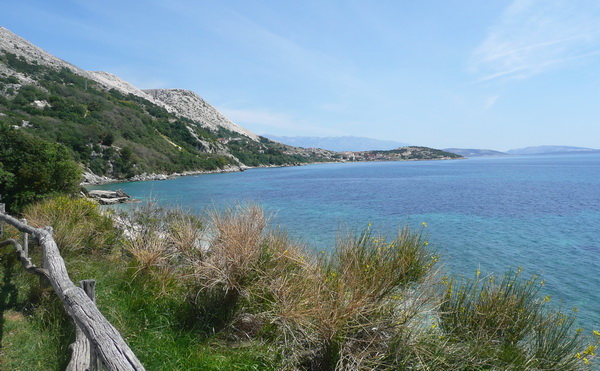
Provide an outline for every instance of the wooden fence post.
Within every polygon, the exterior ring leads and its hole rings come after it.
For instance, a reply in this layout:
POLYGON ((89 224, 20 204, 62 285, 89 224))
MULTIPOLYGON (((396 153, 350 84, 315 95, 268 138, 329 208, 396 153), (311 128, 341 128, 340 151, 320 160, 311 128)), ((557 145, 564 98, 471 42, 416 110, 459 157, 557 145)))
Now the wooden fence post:
MULTIPOLYGON (((23 235, 23 249, 25 253, 26 257, 29 257, 28 244, 28 233, 24 232, 23 235)), ((27 220, 25 219, 21 219, 21 222, 23 222, 23 224, 27 225, 27 220)))
MULTIPOLYGON (((76 339, 74 343, 70 345, 72 352, 71 360, 65 371, 99 371, 103 369, 102 362, 94 350, 89 340, 79 326, 76 326, 76 339)), ((80 280, 79 285, 94 304, 96 303, 95 298, 95 280, 80 280)))
MULTIPOLYGON (((4 222, 2 221, 0 221, 0 236, 2 236, 4 232, 4 222)), ((0 213, 5 213, 5 205, 4 203, 0 203, 0 213)), ((1 196, 0 198, 1 200, 1 196)))
MULTIPOLYGON (((44 229, 33 228, 6 214, 0 214, 0 219, 14 227, 21 232, 26 232, 32 235, 33 239, 40 245, 45 269, 38 269, 38 273, 43 274, 49 281, 68 313, 75 322, 76 326, 80 328, 100 357, 105 368, 111 371, 140 371, 145 369, 133 352, 113 325, 109 323, 82 288, 78 287, 70 280, 65 263, 50 232, 52 228, 44 229)), ((0 247, 10 243, 20 249, 20 245, 15 239, 0 242, 0 247)), ((24 258, 26 270, 31 268, 31 262, 24 258)))
MULTIPOLYGON (((91 299, 94 304, 96 304, 95 295, 95 288, 96 280, 83 280, 79 282, 80 286, 85 292, 90 299, 91 299)), ((94 348, 90 346, 91 351, 90 352, 90 371, 94 371, 95 370, 99 371, 103 369, 103 365, 101 360, 94 348)))

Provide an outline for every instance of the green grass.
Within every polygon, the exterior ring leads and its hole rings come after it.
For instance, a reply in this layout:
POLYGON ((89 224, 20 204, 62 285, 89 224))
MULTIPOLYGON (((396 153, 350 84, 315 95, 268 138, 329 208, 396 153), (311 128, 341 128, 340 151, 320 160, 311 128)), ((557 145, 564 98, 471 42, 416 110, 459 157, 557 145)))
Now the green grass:
MULTIPOLYGON (((71 278, 76 282, 81 279, 95 278, 97 287, 97 304, 100 310, 121 333, 136 355, 148 370, 265 370, 272 369, 273 358, 270 354, 269 348, 260 342, 232 343, 225 338, 214 336, 208 337, 199 330, 199 324, 190 323, 189 317, 194 311, 186 301, 178 300, 182 293, 161 294, 158 288, 132 279, 127 266, 122 262, 95 257, 86 261, 71 262, 70 267, 71 278)), ((3 321, 1 343, 0 368, 8 370, 63 370, 70 357, 68 346, 74 339, 74 329, 60 304, 51 291, 46 290, 41 298, 35 298, 38 283, 37 278, 27 273, 9 274, 23 269, 10 261, 10 268, 3 268, 3 278, 8 277, 11 283, 3 283, 0 295, 4 292, 3 321)), ((8 261, 4 255, 3 262, 8 261)))

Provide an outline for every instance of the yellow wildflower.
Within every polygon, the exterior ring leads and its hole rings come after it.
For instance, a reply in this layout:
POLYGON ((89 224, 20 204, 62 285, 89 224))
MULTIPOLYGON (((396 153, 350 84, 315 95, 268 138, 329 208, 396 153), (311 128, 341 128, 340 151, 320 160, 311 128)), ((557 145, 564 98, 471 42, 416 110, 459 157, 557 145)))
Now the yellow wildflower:
POLYGON ((600 336, 600 331, 596 330, 594 330, 593 333, 594 335, 599 336, 600 336))
POLYGON ((427 228, 428 227, 425 221, 424 221, 421 223, 423 227, 427 228))
POLYGON ((583 353, 586 354, 593 356, 595 355, 595 351, 597 348, 597 346, 591 345, 585 349, 583 353))

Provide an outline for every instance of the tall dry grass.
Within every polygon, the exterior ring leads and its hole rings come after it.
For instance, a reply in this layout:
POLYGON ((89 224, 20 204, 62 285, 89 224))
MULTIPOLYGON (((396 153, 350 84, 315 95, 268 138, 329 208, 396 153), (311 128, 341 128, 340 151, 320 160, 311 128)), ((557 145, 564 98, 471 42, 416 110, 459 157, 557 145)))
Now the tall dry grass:
POLYGON ((303 269, 282 277, 274 283, 272 290, 275 312, 272 317, 272 322, 279 324, 280 340, 290 352, 285 358, 308 369, 329 370, 377 369, 383 366, 389 350, 389 341, 420 313, 435 305, 436 291, 433 284, 427 277, 434 277, 433 269, 437 256, 425 248, 426 242, 419 233, 413 233, 407 228, 403 228, 394 239, 389 241, 383 236, 374 235, 369 227, 357 236, 350 234, 340 237, 331 255, 323 252, 319 258, 305 263, 303 269))
POLYGON ((439 273, 438 255, 429 248, 423 232, 402 227, 392 239, 374 233, 370 226, 360 233, 343 233, 330 252, 314 253, 290 238, 285 232, 268 230, 268 218, 260 207, 253 205, 240 205, 208 213, 199 219, 180 211, 167 211, 154 206, 154 210, 142 211, 131 225, 133 233, 125 234, 131 240, 125 245, 141 269, 149 272, 154 279, 178 282, 195 308, 195 320, 203 324, 207 331, 227 333, 238 339, 255 339, 268 342, 279 355, 281 369, 322 370, 420 369, 426 370, 485 369, 554 369, 575 370, 587 367, 595 356, 595 345, 573 331, 574 315, 566 315, 550 307, 544 298, 539 298, 540 281, 520 279, 520 272, 508 274, 498 281, 478 274, 474 280, 449 279, 439 273))
POLYGON ((48 226, 53 227, 53 237, 62 254, 80 253, 98 251, 108 252, 116 245, 118 237, 113 227, 112 219, 100 213, 97 204, 86 199, 63 196, 44 200, 35 204, 27 206, 23 211, 23 215, 27 220, 28 224, 40 228, 48 226))
POLYGON ((190 262, 194 278, 205 290, 221 290, 224 294, 235 296, 246 295, 245 289, 257 270, 257 264, 261 255, 261 246, 264 230, 267 224, 267 219, 262 209, 254 204, 246 206, 237 206, 218 211, 210 211, 209 218, 210 232, 212 236, 210 246, 202 258, 190 262))

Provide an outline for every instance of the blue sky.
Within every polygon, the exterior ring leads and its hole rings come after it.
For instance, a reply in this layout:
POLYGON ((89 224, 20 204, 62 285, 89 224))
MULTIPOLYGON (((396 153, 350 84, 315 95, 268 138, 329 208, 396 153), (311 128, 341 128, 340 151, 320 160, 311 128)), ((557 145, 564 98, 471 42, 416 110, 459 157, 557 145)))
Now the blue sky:
POLYGON ((87 70, 100 70, 113 73, 141 88, 181 88, 193 90, 235 122, 259 134, 318 136, 350 135, 393 140, 434 147, 487 148, 501 150, 537 145, 569 145, 600 148, 600 0, 432 0, 428 1, 276 0, 201 0, 89 1, 5 0, 0 13, 0 25, 57 56, 87 70))

